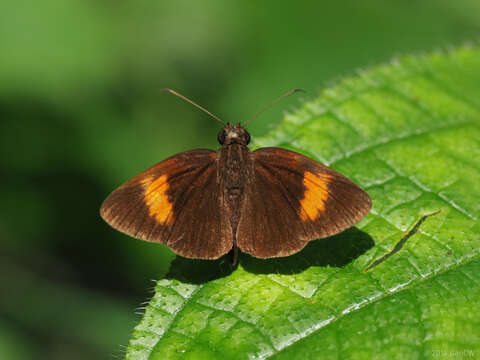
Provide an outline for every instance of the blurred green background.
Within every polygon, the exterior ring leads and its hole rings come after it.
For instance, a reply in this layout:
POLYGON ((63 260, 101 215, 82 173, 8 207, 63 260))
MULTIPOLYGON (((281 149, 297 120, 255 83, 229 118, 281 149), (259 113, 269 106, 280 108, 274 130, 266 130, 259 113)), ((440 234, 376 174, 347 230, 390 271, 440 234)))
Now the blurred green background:
POLYGON ((322 2, 318 1, 136 1, 48 0, 41 2, 19 0, 0 2, 0 165, 1 171, 0 206, 0 359, 103 359, 122 356, 131 331, 140 318, 140 307, 151 295, 153 282, 167 271, 173 255, 166 247, 132 239, 110 229, 98 216, 99 206, 108 193, 123 182, 153 164, 172 154, 198 147, 216 148, 217 122, 176 97, 157 91, 165 87, 174 88, 227 121, 234 122, 245 120, 286 91, 300 86, 308 93, 286 99, 252 122, 249 128, 253 136, 261 135, 281 120, 284 111, 294 109, 305 98, 314 98, 321 88, 359 68, 364 68, 390 59, 399 54, 430 51, 477 40, 480 28, 480 4, 477 0, 369 1, 322 2))

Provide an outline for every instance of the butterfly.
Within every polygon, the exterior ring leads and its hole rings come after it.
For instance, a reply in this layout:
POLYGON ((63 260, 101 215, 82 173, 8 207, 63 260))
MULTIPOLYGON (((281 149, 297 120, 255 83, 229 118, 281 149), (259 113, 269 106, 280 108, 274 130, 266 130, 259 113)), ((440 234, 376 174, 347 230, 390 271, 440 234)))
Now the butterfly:
MULTIPOLYGON (((368 213, 371 207, 371 200, 368 194, 345 176, 316 161, 296 152, 280 148, 270 147, 260 148, 254 151, 249 150, 250 135, 242 124, 232 124, 226 123, 218 135, 219 150, 198 149, 183 152, 165 159, 134 177, 112 192, 102 204, 100 212, 103 219, 114 228, 135 238, 167 245, 175 253, 186 258, 205 259, 217 259, 233 250, 233 264, 237 264, 238 250, 258 258, 269 258, 289 256, 303 249, 310 241, 336 234, 354 225, 368 213)), ((220 121, 215 115, 171 89, 163 89, 188 101, 220 121)), ((299 90, 295 89, 281 97, 271 104, 299 90)))

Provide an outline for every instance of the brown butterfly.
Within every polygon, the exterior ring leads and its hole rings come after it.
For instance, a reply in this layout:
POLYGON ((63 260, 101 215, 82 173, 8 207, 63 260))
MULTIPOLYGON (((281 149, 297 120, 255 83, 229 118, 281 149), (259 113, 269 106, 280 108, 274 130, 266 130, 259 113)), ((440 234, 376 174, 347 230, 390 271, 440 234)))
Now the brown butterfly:
MULTIPOLYGON (((183 152, 168 158, 146 170, 125 183, 110 194, 101 206, 101 216, 112 227, 133 237, 167 245, 177 254, 187 258, 206 259, 216 259, 233 250, 233 264, 237 262, 238 247, 244 252, 258 258, 284 257, 298 252, 312 240, 336 234, 354 225, 368 213, 371 207, 371 200, 367 193, 343 175, 301 154, 284 149, 270 147, 249 151, 250 134, 241 124, 232 125, 227 123, 217 136, 222 147, 217 151, 200 149, 183 152)), ((220 121, 220 119, 192 101, 170 89, 163 89, 188 101, 220 121)), ((270 105, 299 90, 295 89, 282 96, 270 105)), ((264 111, 267 107, 259 112, 254 118, 264 111)))

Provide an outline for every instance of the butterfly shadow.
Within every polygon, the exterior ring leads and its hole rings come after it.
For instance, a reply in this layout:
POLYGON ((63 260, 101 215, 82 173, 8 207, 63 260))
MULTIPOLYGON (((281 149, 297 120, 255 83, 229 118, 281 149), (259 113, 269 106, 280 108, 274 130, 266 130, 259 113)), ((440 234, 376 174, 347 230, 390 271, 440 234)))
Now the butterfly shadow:
POLYGON ((367 233, 360 230, 355 227, 353 227, 339 234, 310 242, 304 249, 297 253, 287 257, 268 259, 260 259, 252 257, 246 254, 242 254, 241 259, 241 263, 245 270, 252 273, 261 274, 279 273, 282 274, 294 274, 299 273, 313 266, 322 267, 343 267, 351 262, 363 254, 375 245, 371 236, 367 233))
POLYGON ((213 280, 227 276, 232 273, 235 269, 231 264, 228 255, 216 260, 210 260, 190 259, 177 256, 172 262, 169 271, 166 276, 167 279, 175 279, 185 283, 198 284, 203 284, 213 280))
MULTIPOLYGON (((240 254, 240 264, 246 271, 257 274, 268 274, 272 273, 289 274, 294 274, 302 272, 312 266, 321 266, 344 267, 374 246, 374 241, 370 235, 352 226, 352 228, 334 236, 310 242, 303 250, 296 254, 287 257, 268 259, 260 259, 244 254, 240 254)), ((235 270, 230 263, 230 256, 225 256, 217 260, 205 260, 189 259, 177 256, 173 261, 166 277, 193 284, 201 284, 227 276, 235 270)))

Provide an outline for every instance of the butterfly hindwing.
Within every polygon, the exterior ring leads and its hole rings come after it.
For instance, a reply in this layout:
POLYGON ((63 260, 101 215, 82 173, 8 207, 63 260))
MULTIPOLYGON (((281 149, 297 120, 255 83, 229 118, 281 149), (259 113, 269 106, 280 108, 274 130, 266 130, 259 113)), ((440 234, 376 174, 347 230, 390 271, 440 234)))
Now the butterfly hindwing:
POLYGON ((241 250, 257 257, 264 258, 287 256, 301 250, 309 241, 338 233, 358 222, 367 214, 371 206, 371 200, 365 192, 346 177, 327 167, 296 152, 278 148, 262 148, 253 152, 254 164, 254 177, 249 184, 237 232, 237 243, 241 250))
POLYGON ((173 156, 157 164, 128 181, 107 197, 101 208, 101 216, 114 228, 136 238, 168 245, 176 253, 184 257, 206 259, 215 259, 226 253, 232 248, 233 240, 230 223, 223 211, 223 198, 217 184, 217 171, 216 152, 202 149, 189 151, 173 156))

